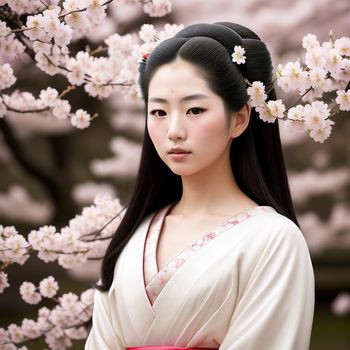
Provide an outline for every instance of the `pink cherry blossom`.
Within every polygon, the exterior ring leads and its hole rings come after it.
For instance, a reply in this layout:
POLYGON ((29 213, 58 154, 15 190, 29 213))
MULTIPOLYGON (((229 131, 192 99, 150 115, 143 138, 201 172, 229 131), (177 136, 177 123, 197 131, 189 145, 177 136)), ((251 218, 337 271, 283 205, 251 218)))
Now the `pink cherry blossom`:
POLYGON ((86 128, 90 125, 90 121, 91 117, 87 112, 82 109, 78 109, 74 114, 71 119, 71 121, 72 125, 80 129, 82 129, 86 128))
POLYGON ((250 85, 252 86, 248 87, 247 92, 250 97, 250 103, 254 108, 263 104, 267 97, 266 93, 265 92, 265 87, 263 83, 259 81, 255 81, 250 85))
POLYGON ((40 302, 42 298, 40 294, 37 291, 36 293, 36 288, 34 284, 30 282, 23 282, 20 287, 20 293, 22 298, 26 303, 31 304, 36 304, 40 302))
POLYGON ((59 288, 58 284, 55 280, 53 276, 49 276, 41 281, 39 285, 40 294, 44 297, 49 298, 51 298, 55 296, 59 288))
POLYGON ((168 0, 152 0, 144 4, 143 8, 145 13, 149 14, 152 17, 161 17, 165 15, 170 12, 171 12, 172 6, 170 1, 168 0))
POLYGON ((344 91, 346 90, 340 90, 338 91, 337 92, 337 96, 335 100, 339 106, 340 110, 346 111, 350 111, 350 90, 344 91))
POLYGON ((11 64, 6 63, 1 66, 0 67, 0 90, 6 89, 7 88, 11 86, 16 82, 16 78, 14 75, 13 70, 10 65, 11 64))

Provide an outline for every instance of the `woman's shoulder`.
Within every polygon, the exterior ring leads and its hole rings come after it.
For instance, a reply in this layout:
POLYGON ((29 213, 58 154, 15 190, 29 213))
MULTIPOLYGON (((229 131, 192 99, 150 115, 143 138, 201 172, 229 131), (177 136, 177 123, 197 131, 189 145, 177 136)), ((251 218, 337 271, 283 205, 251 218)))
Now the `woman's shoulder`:
POLYGON ((299 227, 299 226, 286 216, 279 213, 273 207, 267 206, 257 207, 254 211, 254 215, 247 220, 245 220, 245 227, 254 234, 248 236, 257 244, 264 245, 276 242, 285 242, 291 244, 299 244, 306 245, 304 234, 299 227))
POLYGON ((254 235, 255 239, 259 237, 259 242, 265 245, 277 244, 295 246, 300 246, 306 247, 306 241, 303 233, 301 229, 296 223, 286 216, 281 214, 276 210, 272 207, 267 207, 272 209, 261 215, 256 215, 251 222, 256 228, 257 235, 254 235))

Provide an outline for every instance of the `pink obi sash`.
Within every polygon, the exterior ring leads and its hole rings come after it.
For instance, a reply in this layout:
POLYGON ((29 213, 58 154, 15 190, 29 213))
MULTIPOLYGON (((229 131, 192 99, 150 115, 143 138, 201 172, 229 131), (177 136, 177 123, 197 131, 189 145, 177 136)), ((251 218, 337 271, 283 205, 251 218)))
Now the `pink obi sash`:
POLYGON ((149 346, 131 347, 126 348, 129 350, 206 350, 210 349, 217 350, 216 348, 203 348, 195 347, 193 348, 181 347, 161 345, 162 346, 149 346))

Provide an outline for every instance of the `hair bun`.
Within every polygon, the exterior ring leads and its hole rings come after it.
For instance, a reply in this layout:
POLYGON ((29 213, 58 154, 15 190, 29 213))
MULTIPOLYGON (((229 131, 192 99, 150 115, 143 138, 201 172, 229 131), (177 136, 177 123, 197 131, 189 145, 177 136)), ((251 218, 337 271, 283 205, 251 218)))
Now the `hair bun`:
POLYGON ((242 72, 245 77, 251 82, 256 81, 261 81, 267 86, 272 83, 272 73, 273 69, 271 57, 269 52, 264 42, 260 40, 252 39, 243 39, 245 49, 246 53, 246 63, 242 68, 242 72))
POLYGON ((217 41, 226 48, 230 55, 232 54, 236 45, 245 46, 241 36, 237 32, 226 26, 216 24, 200 23, 197 24, 189 25, 177 33, 175 37, 187 38, 198 37, 208 37, 217 41))
POLYGON ((266 85, 270 85, 272 82, 272 72, 273 70, 271 57, 269 51, 264 42, 260 39, 258 35, 249 29, 239 24, 228 22, 216 22, 215 25, 219 25, 224 28, 228 28, 238 34, 242 39, 244 48, 246 52, 246 63, 239 67, 242 73, 250 82, 257 81, 262 81, 266 85))

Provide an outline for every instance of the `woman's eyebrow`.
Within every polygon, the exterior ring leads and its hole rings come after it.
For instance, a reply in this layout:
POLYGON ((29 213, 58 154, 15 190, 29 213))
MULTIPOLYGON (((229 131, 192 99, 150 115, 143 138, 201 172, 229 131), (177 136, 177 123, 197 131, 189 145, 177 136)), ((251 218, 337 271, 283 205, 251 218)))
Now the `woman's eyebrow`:
MULTIPOLYGON (((197 99, 202 99, 209 98, 209 96, 202 94, 198 93, 200 94, 195 94, 186 96, 180 99, 180 102, 192 100, 197 99)), ((167 105, 168 101, 167 100, 162 98, 156 97, 150 97, 149 100, 149 102, 151 102, 166 103, 167 105)))

